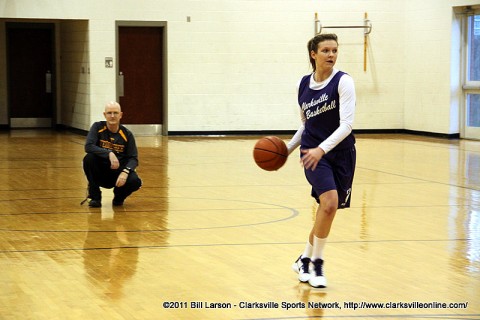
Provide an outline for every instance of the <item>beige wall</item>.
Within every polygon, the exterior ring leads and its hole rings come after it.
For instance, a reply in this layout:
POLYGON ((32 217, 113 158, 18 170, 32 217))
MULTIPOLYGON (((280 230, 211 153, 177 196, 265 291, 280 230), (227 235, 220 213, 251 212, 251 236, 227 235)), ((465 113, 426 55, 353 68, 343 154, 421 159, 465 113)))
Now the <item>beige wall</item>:
POLYGON ((322 1, 274 0, 252 1, 241 0, 163 1, 110 0, 58 1, 0 0, 0 88, 0 124, 7 124, 5 76, 4 22, 13 19, 58 19, 60 38, 58 50, 61 54, 59 85, 60 91, 58 122, 73 127, 87 130, 92 122, 100 119, 104 103, 116 97, 116 68, 104 68, 104 58, 116 56, 115 21, 161 21, 167 24, 168 112, 168 130, 173 131, 295 130, 299 123, 299 112, 296 103, 295 85, 301 76, 310 72, 305 43, 313 35, 315 11, 323 25, 362 25, 365 11, 374 26, 368 38, 367 71, 363 70, 364 37, 362 29, 330 29, 338 34, 340 42, 340 55, 336 66, 352 75, 356 83, 358 96, 355 129, 405 129, 450 134, 459 132, 458 118, 458 59, 452 53, 452 46, 458 46, 452 27, 456 24, 451 6, 473 4, 475 1, 422 1, 328 0, 322 1))

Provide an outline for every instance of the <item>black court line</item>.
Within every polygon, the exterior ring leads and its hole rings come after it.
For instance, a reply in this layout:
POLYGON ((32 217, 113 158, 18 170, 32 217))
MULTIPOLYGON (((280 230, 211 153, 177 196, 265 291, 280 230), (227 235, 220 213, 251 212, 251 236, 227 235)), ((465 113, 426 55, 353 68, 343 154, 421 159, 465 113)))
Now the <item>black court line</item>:
MULTIPOLYGON (((193 209, 144 209, 128 210, 121 213, 122 215, 129 214, 133 214, 146 213, 144 214, 155 213, 160 214, 164 212, 167 213, 183 212, 222 211, 238 211, 259 210, 263 211, 270 210, 280 210, 277 208, 245 208, 241 209, 231 208, 210 208, 201 210, 193 209)), ((396 208, 450 208, 454 207, 468 209, 477 207, 473 205, 458 204, 450 205, 440 205, 393 205, 371 206, 352 206, 348 209, 362 209, 366 208, 373 209, 396 208)), ((34 216, 49 215, 90 215, 93 213, 100 213, 100 211, 93 212, 79 211, 61 211, 57 212, 31 212, 9 213, 0 213, 0 217, 9 217, 26 216, 30 215, 34 216)), ((311 206, 307 207, 299 207, 294 210, 311 210, 311 206)), ((92 211, 98 209, 93 207, 92 211)), ((74 230, 64 230, 67 231, 76 231, 74 230)), ((49 198, 53 200, 58 198, 49 198)), ((416 215, 424 213, 420 212, 416 215)), ((136 197, 140 199, 143 197, 136 197)), ((4 229, 5 232, 8 229, 4 229)), ((75 197, 74 199, 79 199, 75 197)))
MULTIPOLYGON (((284 209, 291 213, 286 217, 278 219, 265 221, 261 222, 219 226, 209 227, 188 228, 156 229, 149 229, 127 230, 124 232, 159 232, 182 231, 202 230, 219 229, 232 228, 247 227, 267 224, 276 223, 292 219, 299 215, 299 211, 294 208, 292 208, 276 204, 256 202, 255 201, 239 200, 226 199, 204 198, 171 197, 168 199, 181 199, 217 201, 230 202, 237 202, 253 204, 265 206, 270 206, 270 208, 240 209, 224 209, 227 210, 248 211, 253 210, 263 210, 284 209)), ((0 231, 7 232, 33 232, 50 233, 61 232, 65 233, 86 232, 117 232, 113 230, 104 231, 106 230, 99 230, 91 231, 87 229, 75 230, 63 230, 19 229, 9 229, 1 228, 0 231)), ((214 210, 218 211, 225 210, 220 208, 218 209, 207 209, 210 210, 214 210)))
MULTIPOLYGON (((169 209, 135 209, 133 210, 129 209, 122 213, 126 214, 141 213, 141 212, 148 213, 173 212, 184 212, 213 211, 227 211, 250 210, 278 210, 278 208, 247 208, 241 209, 231 208, 227 209, 223 208, 210 208, 201 210, 193 209, 179 209, 175 210, 169 209)), ((367 208, 371 209, 394 208, 450 208, 454 207, 467 209, 470 208, 478 208, 477 206, 470 204, 447 204, 443 205, 439 204, 433 205, 388 205, 366 206, 352 206, 348 209, 362 209, 367 208)), ((0 213, 0 217, 5 216, 41 215, 89 215, 93 213, 98 213, 101 211, 90 212, 92 211, 59 211, 57 212, 27 212, 5 213, 0 213)), ((72 199, 76 202, 80 202, 79 197, 70 197, 54 198, 50 197, 48 198, 33 198, 27 199, 5 200, 0 200, 0 202, 5 201, 19 201, 36 200, 40 199, 45 200, 72 199)), ((294 210, 311 210, 311 206, 302 207, 298 207, 294 210)), ((151 199, 160 197, 146 197, 135 195, 135 198, 140 199, 146 198, 151 199)), ((93 211, 101 208, 89 208, 93 211)))
MULTIPOLYGON (((171 212, 171 213, 180 212, 185 212, 222 211, 236 211, 243 210, 241 211, 258 210, 279 210, 279 208, 245 208, 241 209, 235 208, 209 208, 207 209, 147 209, 125 210, 118 214, 122 214, 120 215, 132 214, 147 213, 145 214, 155 213, 159 214, 171 212)), ((10 216, 17 217, 15 216, 34 215, 88 215, 101 213, 100 208, 88 208, 93 211, 70 211, 48 212, 32 212, 10 213, 0 213, 0 217, 5 216, 10 216)), ((49 198, 52 199, 59 199, 57 198, 49 198)), ((143 197, 136 197, 140 199, 143 197)), ((150 199, 153 197, 147 197, 150 199)), ((79 199, 75 197, 74 199, 79 199)), ((467 205, 464 206, 468 207, 467 205)))
MULTIPOLYGON (((426 179, 399 174, 380 170, 357 166, 356 169, 361 169, 390 175, 420 181, 427 183, 430 183, 444 185, 458 188, 463 189, 478 191, 480 191, 480 187, 474 187, 455 184, 436 181, 426 179)), ((397 183, 400 184, 409 184, 407 183, 397 183)), ((381 184, 383 183, 378 183, 381 184)))
MULTIPOLYGON (((205 244, 177 244, 169 245, 165 244, 157 245, 122 246, 100 247, 78 248, 64 248, 50 249, 8 250, 0 250, 0 253, 29 253, 52 252, 83 251, 103 250, 122 249, 160 249, 181 248, 185 248, 189 247, 193 248, 206 247, 239 246, 264 246, 293 245, 305 244, 302 242, 273 242, 269 243, 265 242, 263 243, 227 243, 205 244)), ((363 240, 341 241, 331 241, 328 243, 332 245, 337 244, 346 244, 369 243, 377 243, 381 244, 390 243, 417 242, 466 242, 473 241, 476 239, 441 239, 437 240, 363 240)))

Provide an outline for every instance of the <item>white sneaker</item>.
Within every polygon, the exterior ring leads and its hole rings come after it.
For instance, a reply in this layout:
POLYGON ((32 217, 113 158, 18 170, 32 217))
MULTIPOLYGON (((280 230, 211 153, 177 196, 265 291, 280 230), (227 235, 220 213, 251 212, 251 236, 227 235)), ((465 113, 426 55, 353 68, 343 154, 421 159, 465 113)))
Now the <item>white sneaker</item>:
POLYGON ((298 280, 302 282, 306 282, 310 280, 311 275, 309 272, 309 268, 311 260, 307 257, 303 258, 303 260, 301 256, 293 263, 292 268, 297 274, 298 272, 298 280))
POLYGON ((312 262, 313 266, 313 270, 311 270, 310 277, 308 281, 311 286, 317 288, 324 288, 327 286, 327 282, 325 277, 323 274, 323 265, 324 261, 321 259, 317 259, 313 261, 312 262))

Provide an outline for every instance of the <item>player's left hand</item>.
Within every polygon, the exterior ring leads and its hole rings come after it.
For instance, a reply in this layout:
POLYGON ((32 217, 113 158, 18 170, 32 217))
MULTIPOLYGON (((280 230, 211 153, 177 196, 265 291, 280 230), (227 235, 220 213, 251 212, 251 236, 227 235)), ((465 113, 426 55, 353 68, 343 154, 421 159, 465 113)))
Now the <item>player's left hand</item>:
POLYGON ((121 172, 118 177, 115 186, 117 187, 121 187, 125 184, 128 177, 128 174, 124 172, 121 172))
POLYGON ((318 164, 318 163, 325 153, 325 152, 322 148, 318 147, 314 148, 308 149, 301 149, 301 151, 303 155, 300 160, 302 164, 307 170, 310 169, 314 171, 318 164))

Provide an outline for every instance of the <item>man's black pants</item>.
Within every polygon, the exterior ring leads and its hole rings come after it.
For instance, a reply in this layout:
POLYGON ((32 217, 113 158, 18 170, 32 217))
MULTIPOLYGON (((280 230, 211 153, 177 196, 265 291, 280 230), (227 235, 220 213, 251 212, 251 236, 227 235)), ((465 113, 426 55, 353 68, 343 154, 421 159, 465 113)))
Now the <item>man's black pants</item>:
POLYGON ((111 165, 109 159, 104 159, 93 154, 87 153, 83 160, 83 168, 89 184, 88 188, 89 196, 92 200, 101 200, 101 192, 100 187, 111 189, 114 188, 114 199, 117 201, 122 202, 130 195, 141 187, 142 182, 135 171, 130 171, 125 184, 121 187, 115 187, 119 175, 126 166, 121 165, 118 169, 114 170, 110 168, 111 165))

